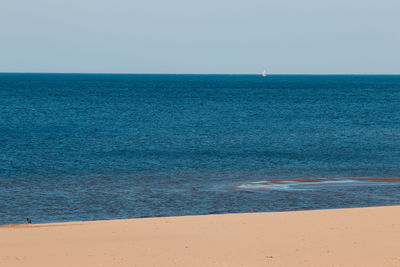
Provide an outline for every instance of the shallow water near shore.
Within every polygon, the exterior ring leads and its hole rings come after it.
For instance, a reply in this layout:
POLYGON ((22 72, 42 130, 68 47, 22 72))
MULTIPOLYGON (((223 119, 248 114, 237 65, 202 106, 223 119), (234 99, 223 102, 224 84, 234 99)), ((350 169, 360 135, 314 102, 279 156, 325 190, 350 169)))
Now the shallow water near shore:
POLYGON ((106 219, 217 213, 273 211, 369 206, 400 204, 400 182, 348 180, 351 178, 398 178, 400 174, 400 76, 308 75, 272 75, 264 78, 259 75, 106 75, 73 74, 0 74, 0 224, 23 223, 27 216, 34 222, 45 222, 106 219), (320 183, 284 182, 264 185, 261 191, 256 183, 275 180, 314 179, 334 179, 320 183))

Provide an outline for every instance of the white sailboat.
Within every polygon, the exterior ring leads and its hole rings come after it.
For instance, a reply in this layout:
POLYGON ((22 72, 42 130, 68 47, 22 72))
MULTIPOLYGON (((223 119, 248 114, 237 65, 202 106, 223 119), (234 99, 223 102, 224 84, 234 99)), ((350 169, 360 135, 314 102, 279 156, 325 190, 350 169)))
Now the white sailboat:
POLYGON ((267 73, 265 69, 262 73, 262 76, 265 77, 267 76, 267 73))

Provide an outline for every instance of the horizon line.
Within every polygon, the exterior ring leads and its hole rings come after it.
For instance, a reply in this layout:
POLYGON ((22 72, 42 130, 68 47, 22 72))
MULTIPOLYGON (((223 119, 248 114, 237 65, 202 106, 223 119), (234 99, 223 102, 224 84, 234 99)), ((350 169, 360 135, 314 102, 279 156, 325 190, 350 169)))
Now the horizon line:
MULTIPOLYGON (((0 70, 0 74, 79 74, 98 75, 102 75, 100 74, 107 75, 226 75, 230 76, 239 75, 261 75, 261 71, 260 73, 143 73, 139 72, 135 73, 127 72, 1 72, 0 70)), ((366 76, 391 75, 395 76, 400 75, 400 73, 271 73, 266 76, 292 75, 300 75, 318 76, 341 75, 349 75, 349 76, 353 75, 366 76)))

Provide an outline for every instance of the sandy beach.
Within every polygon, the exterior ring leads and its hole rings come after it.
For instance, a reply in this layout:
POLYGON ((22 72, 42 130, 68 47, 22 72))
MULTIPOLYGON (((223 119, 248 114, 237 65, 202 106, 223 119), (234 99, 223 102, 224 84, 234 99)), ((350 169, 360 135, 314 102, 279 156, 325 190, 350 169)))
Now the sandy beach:
POLYGON ((5 267, 30 266, 179 266, 400 266, 400 206, 286 212, 171 217, 102 221, 58 223, 23 225, 5 225, 0 227, 0 266, 5 267))

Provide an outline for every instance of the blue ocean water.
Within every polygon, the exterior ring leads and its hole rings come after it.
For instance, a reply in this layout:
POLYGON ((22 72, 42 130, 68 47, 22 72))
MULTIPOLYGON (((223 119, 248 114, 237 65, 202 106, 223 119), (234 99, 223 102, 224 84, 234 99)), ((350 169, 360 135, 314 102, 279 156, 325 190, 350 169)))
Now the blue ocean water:
POLYGON ((400 183, 373 183, 329 186, 324 184, 302 187, 298 190, 275 189, 257 190, 238 188, 236 184, 273 180, 297 178, 385 178, 400 177, 400 76, 313 75, 272 75, 264 78, 259 75, 114 75, 75 74, 0 74, 0 224, 23 223, 27 216, 35 223, 44 222, 218 213, 276 211, 400 204, 400 183))

